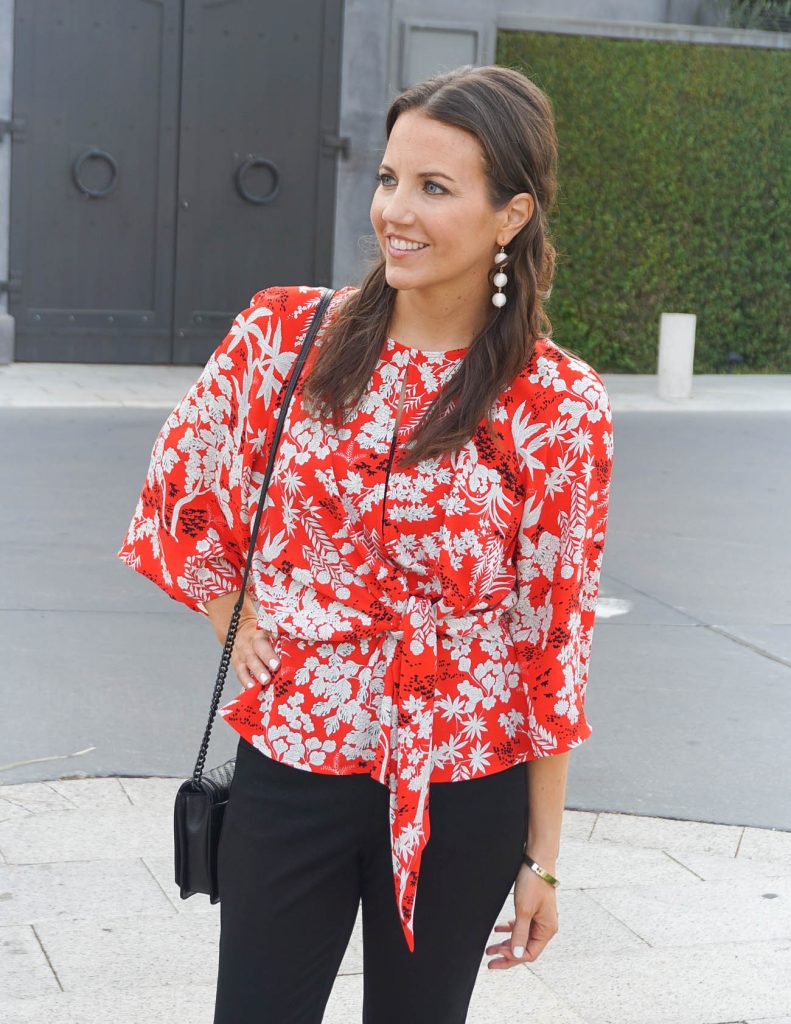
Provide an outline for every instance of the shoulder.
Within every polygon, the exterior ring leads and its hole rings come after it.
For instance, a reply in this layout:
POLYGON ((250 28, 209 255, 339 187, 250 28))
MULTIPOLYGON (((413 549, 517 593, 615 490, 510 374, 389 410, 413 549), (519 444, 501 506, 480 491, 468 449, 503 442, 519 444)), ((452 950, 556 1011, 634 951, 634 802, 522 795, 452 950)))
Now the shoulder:
POLYGON ((612 413, 609 397, 601 376, 582 358, 563 349, 548 338, 539 338, 531 358, 508 389, 509 419, 517 460, 532 480, 534 469, 545 470, 550 461, 561 460, 566 474, 581 461, 592 460, 603 469, 611 463, 613 450, 612 413))
MULTIPOLYGON (((293 325, 299 330, 312 314, 327 289, 322 286, 302 284, 284 286, 280 285, 273 285, 255 292, 250 300, 250 308, 258 310, 263 308, 282 322, 284 326, 293 325)), ((335 307, 342 299, 357 289, 348 285, 335 290, 330 307, 335 307)))
POLYGON ((542 337, 537 339, 530 359, 514 381, 510 389, 517 404, 527 403, 537 418, 555 418, 565 414, 578 421, 582 418, 590 422, 611 422, 611 405, 604 381, 592 366, 579 356, 562 348, 551 339, 542 337))
MULTIPOLYGON (((250 297, 250 305, 239 313, 229 335, 229 350, 236 347, 240 354, 235 358, 248 380, 245 390, 260 400, 253 404, 252 417, 264 417, 288 378, 306 335, 308 325, 327 288, 315 285, 296 284, 292 285, 273 285, 257 291, 250 297)), ((335 289, 328 313, 328 317, 346 295, 356 290, 351 286, 335 289)), ((314 347, 318 347, 320 341, 318 336, 314 347)))
MULTIPOLYGON (((254 363, 253 374, 268 374, 276 379, 288 374, 293 360, 297 358, 312 318, 327 289, 323 286, 299 284, 287 286, 273 285, 255 292, 250 299, 250 307, 238 315, 236 332, 246 336, 251 348, 248 358, 254 363)), ((355 287, 348 285, 334 290, 329 306, 324 315, 322 328, 314 341, 314 349, 320 348, 326 333, 326 325, 333 320, 346 297, 356 291, 355 287)))

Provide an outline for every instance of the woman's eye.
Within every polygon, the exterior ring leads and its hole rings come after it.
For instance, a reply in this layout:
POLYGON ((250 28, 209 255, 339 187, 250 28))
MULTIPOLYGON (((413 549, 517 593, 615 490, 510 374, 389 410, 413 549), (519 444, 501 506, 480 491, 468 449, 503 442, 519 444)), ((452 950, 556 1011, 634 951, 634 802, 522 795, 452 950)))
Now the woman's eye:
MULTIPOLYGON (((425 184, 427 189, 432 186, 440 191, 432 191, 428 194, 435 195, 444 194, 447 190, 433 181, 428 180, 425 184)), ((392 179, 391 175, 384 173, 379 173, 375 176, 375 180, 380 185, 384 186, 388 183, 384 179, 392 179)))

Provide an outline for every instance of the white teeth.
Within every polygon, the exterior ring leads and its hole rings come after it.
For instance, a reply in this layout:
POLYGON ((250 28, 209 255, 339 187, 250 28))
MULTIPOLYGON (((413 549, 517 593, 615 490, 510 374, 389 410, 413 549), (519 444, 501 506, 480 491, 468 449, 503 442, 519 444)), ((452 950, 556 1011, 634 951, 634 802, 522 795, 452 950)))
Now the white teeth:
POLYGON ((389 240, 390 244, 394 249, 407 250, 415 250, 424 248, 426 245, 421 243, 407 242, 399 239, 391 238, 389 240))

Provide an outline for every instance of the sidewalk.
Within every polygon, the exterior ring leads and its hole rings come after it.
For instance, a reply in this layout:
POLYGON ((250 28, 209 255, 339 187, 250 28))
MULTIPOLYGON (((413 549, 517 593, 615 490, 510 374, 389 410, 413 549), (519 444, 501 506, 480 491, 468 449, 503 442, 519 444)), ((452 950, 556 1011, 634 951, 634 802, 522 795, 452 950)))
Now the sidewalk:
MULTIPOLYGON (((609 813, 566 811, 557 871, 560 930, 535 962, 504 971, 491 971, 484 955, 467 1022, 476 1024, 791 1024, 791 833, 609 813)), ((212 1024, 220 907, 201 894, 182 901, 173 880, 172 807, 180 779, 123 777, 61 780, 0 787, 0 1019, 5 1024, 212 1024)), ((359 916, 325 1015, 325 1024, 352 1024, 362 1018, 362 924, 359 916)), ((508 921, 514 904, 510 896, 498 920, 508 921)))
MULTIPOLYGON (((29 363, 0 364, 0 407, 95 407, 116 406, 171 409, 202 372, 199 366, 158 366, 119 364, 29 363)), ((603 374, 602 378, 608 390, 614 411, 791 412, 791 375, 733 374, 699 374, 694 376, 692 398, 668 400, 657 397, 657 375, 603 374)))

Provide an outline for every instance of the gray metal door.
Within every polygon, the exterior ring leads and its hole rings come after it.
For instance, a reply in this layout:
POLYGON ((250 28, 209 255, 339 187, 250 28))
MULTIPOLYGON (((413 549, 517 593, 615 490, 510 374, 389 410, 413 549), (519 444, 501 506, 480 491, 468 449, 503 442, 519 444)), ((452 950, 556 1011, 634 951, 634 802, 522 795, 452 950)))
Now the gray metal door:
POLYGON ((255 0, 71 0, 65 5, 41 0, 16 0, 11 208, 10 310, 16 321, 16 360, 202 364, 255 290, 271 284, 330 283, 333 224, 343 0, 292 0, 286 5, 255 0))
POLYGON ((16 360, 170 362, 176 188, 180 31, 180 0, 70 0, 67 4, 36 0, 16 0, 14 59, 14 134, 12 145, 10 279, 9 308, 16 321, 16 360))
POLYGON ((269 284, 330 283, 337 148, 331 143, 338 124, 341 1, 293 0, 263 3, 258 0, 185 0, 175 301, 175 362, 203 360, 253 292, 269 284))

